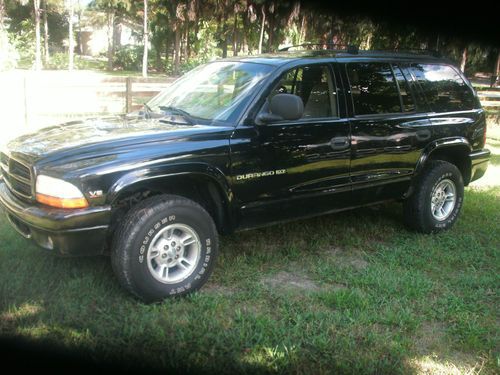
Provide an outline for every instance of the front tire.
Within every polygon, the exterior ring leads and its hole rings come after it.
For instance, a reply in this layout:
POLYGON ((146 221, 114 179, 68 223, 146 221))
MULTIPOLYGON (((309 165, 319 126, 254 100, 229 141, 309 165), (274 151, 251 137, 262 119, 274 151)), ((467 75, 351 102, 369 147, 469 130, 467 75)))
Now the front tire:
POLYGON ((218 234, 213 220, 203 207, 188 199, 172 195, 162 195, 149 198, 141 202, 127 214, 114 237, 111 255, 113 269, 121 285, 132 294, 146 302, 157 302, 171 296, 185 295, 198 289, 207 281, 213 269, 218 250, 218 234))
POLYGON ((413 194, 404 201, 403 205, 405 224, 410 228, 423 233, 435 233, 447 230, 453 226, 459 215, 463 203, 464 193, 464 185, 462 175, 456 166, 446 161, 435 160, 430 162, 416 181, 413 194))

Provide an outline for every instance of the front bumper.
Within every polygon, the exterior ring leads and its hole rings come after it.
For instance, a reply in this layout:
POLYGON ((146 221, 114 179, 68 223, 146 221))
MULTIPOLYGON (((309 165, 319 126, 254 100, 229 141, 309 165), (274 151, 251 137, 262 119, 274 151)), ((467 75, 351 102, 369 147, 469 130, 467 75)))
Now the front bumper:
POLYGON ((470 182, 474 181, 482 177, 485 173, 487 169, 488 163, 490 159, 490 151, 486 149, 471 152, 469 156, 471 164, 471 175, 470 182))
POLYGON ((8 220, 17 232, 26 238, 31 239, 41 247, 54 252, 60 255, 75 256, 103 254, 105 248, 111 214, 111 206, 93 207, 73 210, 52 208, 21 200, 11 193, 0 177, 0 207, 5 211, 8 220))

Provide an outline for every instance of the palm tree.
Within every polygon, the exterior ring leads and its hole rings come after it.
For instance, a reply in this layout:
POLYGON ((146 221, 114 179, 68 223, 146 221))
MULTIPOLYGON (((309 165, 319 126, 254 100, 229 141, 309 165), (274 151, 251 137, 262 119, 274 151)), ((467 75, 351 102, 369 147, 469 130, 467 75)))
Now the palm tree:
POLYGON ((143 54, 142 71, 142 75, 143 77, 147 77, 148 51, 148 0, 144 0, 144 14, 143 19, 144 25, 143 36, 144 50, 143 54))
POLYGON ((35 35, 36 39, 35 44, 35 64, 34 66, 35 70, 41 70, 42 66, 41 55, 41 47, 40 24, 40 0, 33 0, 34 9, 35 27, 35 35))

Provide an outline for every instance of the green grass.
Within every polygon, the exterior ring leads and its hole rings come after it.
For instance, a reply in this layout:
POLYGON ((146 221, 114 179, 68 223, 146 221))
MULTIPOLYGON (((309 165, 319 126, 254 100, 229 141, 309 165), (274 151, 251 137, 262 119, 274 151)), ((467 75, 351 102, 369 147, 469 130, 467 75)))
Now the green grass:
POLYGON ((241 233, 223 238, 218 264, 210 282, 203 290, 186 298, 169 300, 159 305, 144 305, 123 292, 114 278, 108 258, 87 258, 65 259, 51 256, 18 236, 3 219, 0 223, 0 336, 21 337, 40 342, 56 343, 62 347, 88 354, 89 358, 131 361, 192 370, 235 372, 325 373, 419 373, 426 369, 464 372, 482 369, 482 373, 495 373, 499 370, 500 187, 479 191, 468 188, 461 217, 452 231, 439 235, 421 235, 407 231, 402 225, 400 206, 396 203, 241 233))

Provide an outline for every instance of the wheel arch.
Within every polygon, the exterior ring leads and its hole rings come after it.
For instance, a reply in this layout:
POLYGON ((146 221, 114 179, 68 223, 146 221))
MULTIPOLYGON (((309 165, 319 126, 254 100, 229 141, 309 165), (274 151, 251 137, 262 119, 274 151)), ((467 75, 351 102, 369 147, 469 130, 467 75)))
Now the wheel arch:
POLYGON ((472 147, 468 141, 462 137, 441 139, 434 141, 427 146, 422 153, 417 163, 415 171, 415 177, 419 176, 426 165, 432 160, 443 160, 455 165, 461 172, 465 187, 467 186, 471 178, 471 163, 469 155, 472 150, 472 147))
POLYGON ((176 167, 168 171, 151 169, 140 171, 132 171, 122 176, 109 190, 107 196, 107 201, 112 207, 112 220, 116 226, 116 222, 122 215, 124 210, 128 211, 137 203, 150 196, 162 194, 169 194, 178 195, 192 200, 204 207, 213 218, 220 233, 227 233, 232 231, 232 211, 231 207, 232 197, 232 192, 225 176, 221 170, 202 164, 181 167, 176 167))

